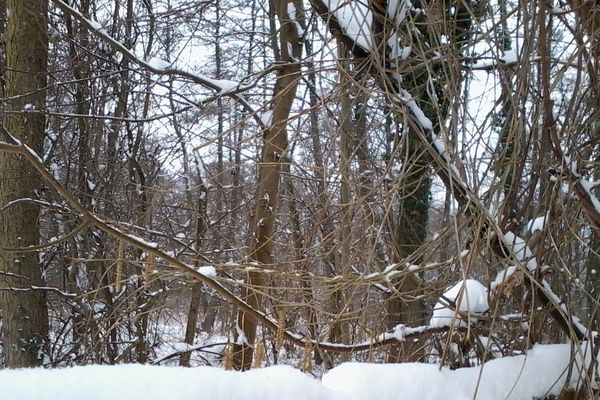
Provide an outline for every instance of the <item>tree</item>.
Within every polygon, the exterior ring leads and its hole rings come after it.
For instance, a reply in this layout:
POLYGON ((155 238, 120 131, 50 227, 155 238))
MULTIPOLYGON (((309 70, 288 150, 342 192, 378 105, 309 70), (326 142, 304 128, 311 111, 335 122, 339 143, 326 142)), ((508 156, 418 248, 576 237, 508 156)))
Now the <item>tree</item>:
MULTIPOLYGON (((21 157, 13 154, 2 152, 0 156, 0 202, 4 207, 0 213, 0 245, 2 252, 0 259, 0 270, 2 275, 0 283, 0 307, 3 313, 3 338, 6 366, 13 368, 39 365, 43 359, 48 332, 48 320, 46 298, 43 288, 42 267, 37 247, 40 239, 40 208, 37 203, 44 186, 32 166, 21 157)), ((5 93, 8 113, 4 116, 2 139, 9 142, 21 141, 41 155, 44 141, 48 43, 47 30, 48 0, 21 1, 9 0, 7 4, 8 18, 6 41, 6 54, 5 93)))
MULTIPOLYGON (((6 233, 2 247, 12 249, 0 268, 5 306, 45 291, 53 341, 44 365, 135 362, 224 365, 244 370, 254 366, 302 359, 300 368, 310 371, 312 360, 326 370, 346 359, 377 361, 423 360, 426 353, 442 364, 458 367, 524 351, 536 343, 586 338, 598 307, 598 145, 597 14, 590 2, 573 2, 562 10, 547 3, 496 1, 272 1, 268 10, 255 0, 83 0, 75 2, 52 0, 57 12, 49 13, 48 82, 18 79, 36 63, 16 66, 14 56, 2 73, 12 94, 2 93, 4 128, 31 147, 26 149, 6 133, 0 138, 3 172, 1 184, 0 213, 6 233), (465 330, 429 322, 440 295, 463 279, 478 279, 489 291, 490 314, 465 330), (19 219, 23 213, 36 220, 26 225, 39 236, 27 238, 19 219), (16 276, 16 258, 39 272, 16 276), (46 143, 33 143, 33 132, 42 131, 45 113, 46 143), (225 343, 223 359, 212 350, 225 343)), ((24 332, 6 312, 6 332, 24 332)), ((453 297, 447 307, 464 312, 453 297)))
MULTIPOLYGON (((264 126, 261 160, 255 203, 254 215, 251 219, 251 232, 249 258, 263 265, 270 265, 272 261, 271 254, 274 238, 275 211, 278 205, 280 178, 282 164, 286 162, 288 148, 287 127, 288 120, 300 78, 300 65, 295 61, 301 57, 302 51, 298 21, 304 18, 302 4, 297 1, 288 4, 285 0, 271 3, 274 23, 276 19, 281 26, 279 42, 275 50, 276 58, 283 63, 279 66, 270 109, 272 114, 271 120, 264 126)), ((238 316, 237 340, 233 352, 234 368, 242 370, 250 369, 253 357, 253 348, 256 338, 257 321, 241 310, 238 316)), ((249 271, 246 279, 248 286, 243 289, 242 298, 256 309, 262 309, 262 296, 261 291, 265 289, 265 280, 260 272, 249 271)))

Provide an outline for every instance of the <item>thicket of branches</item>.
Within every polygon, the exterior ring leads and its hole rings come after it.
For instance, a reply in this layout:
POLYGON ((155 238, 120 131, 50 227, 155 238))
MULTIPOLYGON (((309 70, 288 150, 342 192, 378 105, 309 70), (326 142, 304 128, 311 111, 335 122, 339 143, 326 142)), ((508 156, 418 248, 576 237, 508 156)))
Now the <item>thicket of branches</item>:
POLYGON ((600 266, 600 203, 595 194, 598 180, 600 19, 596 2, 429 1, 397 2, 257 1, 119 0, 37 1, 1 0, 0 5, 2 128, 0 191, 2 230, 0 276, 4 366, 166 361, 221 364, 241 369, 293 359, 302 369, 329 368, 346 359, 393 362, 438 360, 456 368, 525 350, 538 343, 591 339, 597 325, 600 266), (489 287, 490 311, 467 329, 429 325, 433 306, 448 287, 470 277, 489 287), (32 15, 40 27, 39 47, 15 46, 22 13, 32 15), (47 53, 43 71, 28 70, 15 54, 47 53), (20 223, 37 232, 29 242, 12 228, 20 223), (33 144, 21 126, 42 132, 43 143, 33 144), (18 83, 32 73, 45 79, 28 87, 18 83), (165 354, 166 343, 189 343, 165 354), (25 307, 21 302, 35 297, 37 306, 25 307))

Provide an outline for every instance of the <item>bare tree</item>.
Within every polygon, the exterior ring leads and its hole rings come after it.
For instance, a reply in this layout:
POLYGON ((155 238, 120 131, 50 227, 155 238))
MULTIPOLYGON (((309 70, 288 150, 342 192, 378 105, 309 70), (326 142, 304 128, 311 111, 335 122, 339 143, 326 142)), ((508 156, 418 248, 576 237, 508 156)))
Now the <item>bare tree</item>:
MULTIPOLYGON (((263 132, 263 145, 254 213, 251 219, 253 235, 250 239, 250 249, 249 258, 267 266, 272 263, 271 253, 273 240, 276 208, 278 204, 281 165, 287 161, 287 123, 300 77, 300 68, 296 60, 300 59, 302 52, 302 43, 298 26, 295 21, 303 18, 303 8, 300 2, 288 3, 284 1, 272 2, 273 18, 277 19, 281 27, 279 42, 275 51, 276 57, 282 64, 278 67, 277 76, 270 108, 272 114, 263 132), (292 8, 295 15, 290 15, 292 8)), ((256 338, 257 320, 240 311, 238 318, 238 336, 234 351, 234 368, 244 370, 249 369, 252 362, 253 348, 256 338)), ((261 309, 262 298, 261 291, 265 289, 265 280, 260 272, 248 272, 247 279, 248 286, 244 288, 242 298, 257 309, 261 309)))

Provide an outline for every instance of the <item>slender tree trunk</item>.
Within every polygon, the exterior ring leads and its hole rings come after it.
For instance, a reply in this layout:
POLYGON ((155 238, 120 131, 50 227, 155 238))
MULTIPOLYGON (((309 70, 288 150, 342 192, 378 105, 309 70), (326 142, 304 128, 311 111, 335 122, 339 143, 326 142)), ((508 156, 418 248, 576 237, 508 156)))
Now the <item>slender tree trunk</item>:
MULTIPOLYGON (((44 115, 48 49, 47 22, 48 5, 47 0, 8 0, 8 20, 6 42, 7 55, 6 86, 7 109, 18 113, 5 115, 4 124, 7 131, 39 153, 42 153, 45 127, 44 115)), ((48 334, 48 319, 45 293, 31 288, 35 286, 44 286, 38 252, 2 251, 0 257, 0 271, 8 274, 0 280, 0 307, 3 311, 3 340, 6 366, 11 368, 36 366, 41 363, 46 339, 48 334)), ((12 205, 0 212, 0 247, 14 248, 38 245, 40 238, 40 213, 39 206, 29 201, 22 201, 12 205)), ((0 207, 16 199, 37 198, 41 184, 39 178, 30 165, 21 158, 11 154, 0 153, 0 207)))
MULTIPOLYGON (((192 345, 195 339, 197 323, 202 299, 203 295, 202 290, 202 283, 195 283, 192 288, 192 292, 188 314, 188 318, 186 326, 185 339, 185 343, 192 345)), ((198 199, 198 203, 196 233, 196 252, 199 254, 202 248, 202 241, 208 229, 207 206, 206 199, 207 189, 203 181, 201 182, 198 199)), ((180 366, 190 366, 191 352, 184 352, 180 358, 180 366)), ((197 258, 196 267, 198 263, 199 258, 197 258)))
MULTIPOLYGON (((202 304, 205 304, 205 315, 214 315, 214 310, 208 310, 209 305, 215 303, 205 298, 202 289, 203 283, 195 283, 192 288, 184 341, 191 346, 195 339, 197 326, 202 304)), ((198 200, 196 234, 196 251, 199 256, 202 249, 202 241, 208 229, 207 202, 207 182, 201 181, 198 195, 198 200)), ((217 101, 217 175, 218 188, 222 191, 223 183, 223 132, 224 128, 223 101, 220 97, 217 101)), ((222 74, 221 69, 222 62, 220 36, 221 18, 221 5, 219 0, 215 4, 215 46, 216 78, 220 79, 222 74)), ((186 193, 191 194, 189 163, 183 135, 180 131, 175 115, 173 119, 177 135, 180 141, 184 158, 184 172, 186 176, 186 193)), ((190 366, 191 352, 184 352, 180 358, 180 366, 190 366)), ((223 210, 221 198, 221 193, 217 193, 216 202, 217 217, 223 210)), ((172 91, 170 91, 169 98, 173 111, 175 106, 172 96, 172 91)), ((203 329, 210 322, 210 318, 205 318, 202 322, 203 329)), ((201 180, 207 177, 200 176, 201 180)), ((199 257, 195 262, 198 263, 199 257)))
MULTIPOLYGON (((423 148, 414 135, 406 135, 402 151, 403 155, 403 170, 397 189, 399 198, 398 213, 395 217, 394 230, 394 242, 396 261, 403 260, 413 255, 425 241, 427 229, 431 180, 429 173, 428 161, 423 148)), ((422 325, 424 317, 424 305, 418 300, 407 300, 420 294, 420 287, 418 278, 413 274, 408 273, 396 286, 397 291, 403 294, 403 298, 394 297, 389 300, 388 307, 388 328, 392 328, 400 323, 415 326, 422 325)), ((420 358, 420 354, 417 350, 421 345, 408 340, 399 347, 395 346, 391 349, 390 358, 391 362, 406 361, 414 361, 420 358)))
MULTIPOLYGON (((259 171, 259 180, 252 226, 253 234, 251 240, 249 258, 261 264, 270 264, 275 220, 275 209, 278 203, 280 174, 287 150, 287 122, 294 99, 300 76, 300 65, 296 60, 300 59, 302 52, 302 45, 297 27, 288 13, 288 5, 286 1, 276 0, 273 4, 274 10, 281 27, 280 34, 280 51, 282 64, 279 68, 272 101, 272 123, 263 131, 263 146, 259 171)), ((233 354, 233 368, 240 370, 250 369, 253 357, 253 347, 256 339, 257 321, 243 312, 238 312, 237 331, 238 335, 233 354)), ((242 298, 256 309, 262 309, 262 294, 266 281, 260 272, 249 272, 246 278, 247 285, 242 291, 242 298)), ((303 18, 303 10, 300 0, 291 4, 296 9, 295 18, 299 19, 303 18)))
MULTIPOLYGON (((351 146, 353 134, 353 118, 352 81, 350 68, 344 66, 344 61, 350 54, 339 41, 338 46, 341 60, 340 85, 342 89, 340 104, 341 119, 339 148, 340 160, 340 184, 341 224, 339 242, 339 267, 336 273, 342 276, 348 276, 351 271, 351 256, 353 207, 350 187, 351 173, 351 146)), ((333 292, 335 308, 334 312, 338 314, 332 328, 332 338, 334 342, 350 343, 350 322, 344 315, 348 313, 350 302, 347 291, 341 287, 333 292)), ((342 354, 342 361, 349 361, 349 355, 342 354)))
POLYGON ((6 10, 6 0, 0 0, 0 98, 4 98, 5 80, 5 76, 4 76, 6 65, 6 40, 5 42, 6 34, 7 15, 6 10))

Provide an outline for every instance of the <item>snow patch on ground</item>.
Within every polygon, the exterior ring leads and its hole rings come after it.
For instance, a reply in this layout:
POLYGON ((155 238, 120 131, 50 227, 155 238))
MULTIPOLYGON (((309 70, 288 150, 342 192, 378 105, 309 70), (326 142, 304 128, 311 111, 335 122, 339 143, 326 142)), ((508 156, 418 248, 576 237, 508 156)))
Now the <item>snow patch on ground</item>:
MULTIPOLYGON (((411 363, 397 364, 369 364, 351 363, 343 364, 324 375, 322 380, 325 387, 335 390, 344 400, 366 400, 370 399, 385 400, 409 399, 422 400, 457 400, 478 399, 493 400, 497 399, 528 400, 535 398, 543 398, 550 394, 558 394, 567 382, 569 360, 573 354, 570 344, 560 345, 537 345, 527 355, 497 359, 478 367, 451 370, 432 364, 411 363)), ((586 365, 590 363, 589 350, 585 341, 575 356, 576 362, 568 386, 577 387, 581 384, 580 379, 586 365), (584 364, 583 353, 587 354, 584 364)))

